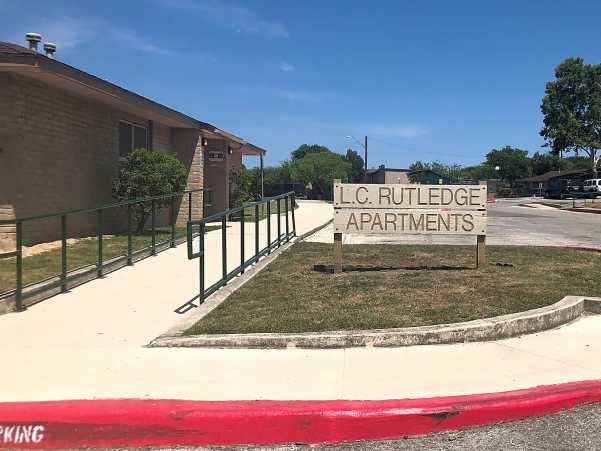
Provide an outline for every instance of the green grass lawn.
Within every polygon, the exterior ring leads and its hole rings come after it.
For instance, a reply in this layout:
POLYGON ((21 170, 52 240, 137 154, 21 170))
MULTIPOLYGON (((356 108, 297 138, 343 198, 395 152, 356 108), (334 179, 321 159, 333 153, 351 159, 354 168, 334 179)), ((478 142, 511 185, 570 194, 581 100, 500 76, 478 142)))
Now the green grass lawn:
POLYGON ((344 247, 344 265, 403 268, 373 271, 351 271, 336 275, 313 270, 314 264, 332 264, 332 245, 317 243, 301 243, 293 247, 232 295, 225 302, 187 331, 189 335, 198 334, 319 331, 403 327, 457 322, 523 311, 557 302, 565 295, 601 296, 601 254, 556 248, 495 246, 487 247, 489 266, 474 270, 475 246, 357 245, 344 247), (429 269, 415 269, 426 265, 429 269))
POLYGON ((601 208, 601 201, 593 201, 595 202, 586 203, 585 206, 587 208, 594 208, 598 209, 601 208))
MULTIPOLYGON (((52 276, 60 275, 61 269, 61 247, 23 258, 23 281, 24 285, 38 282, 52 276)), ((67 246, 67 259, 69 271, 89 265, 96 264, 98 256, 98 237, 84 238, 74 244, 67 246)), ((103 258, 105 262, 113 258, 127 254, 127 234, 103 237, 103 258)), ((16 272, 15 258, 0 260, 0 294, 15 288, 16 272)), ((134 252, 151 246, 152 238, 150 231, 146 231, 142 234, 132 234, 132 248, 134 252)), ((170 239, 171 233, 169 228, 159 228, 156 232, 156 244, 170 239)), ((178 227, 176 231, 176 238, 186 236, 186 229, 178 227)), ((220 228, 219 226, 207 226, 204 233, 220 228)))

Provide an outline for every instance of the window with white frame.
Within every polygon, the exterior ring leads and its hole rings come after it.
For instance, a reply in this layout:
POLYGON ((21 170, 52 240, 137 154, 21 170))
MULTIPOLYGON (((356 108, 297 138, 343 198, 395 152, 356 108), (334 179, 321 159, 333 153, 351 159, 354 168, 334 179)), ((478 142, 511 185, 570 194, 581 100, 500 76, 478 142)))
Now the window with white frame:
POLYGON ((143 148, 148 149, 148 133, 147 128, 139 125, 124 121, 119 121, 119 155, 124 158, 128 156, 133 150, 143 148))

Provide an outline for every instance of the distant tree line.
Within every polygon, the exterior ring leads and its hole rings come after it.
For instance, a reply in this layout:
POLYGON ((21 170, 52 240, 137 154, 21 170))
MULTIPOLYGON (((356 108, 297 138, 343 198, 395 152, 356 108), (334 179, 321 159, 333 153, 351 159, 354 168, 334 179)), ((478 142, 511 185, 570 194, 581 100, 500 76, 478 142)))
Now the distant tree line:
POLYGON ((465 166, 454 163, 449 164, 438 161, 427 162, 417 161, 410 165, 410 170, 431 170, 454 182, 470 182, 489 179, 498 179, 506 183, 511 187, 515 187, 517 180, 546 173, 555 170, 585 169, 590 168, 590 158, 577 156, 562 158, 553 153, 535 153, 530 157, 527 150, 506 146, 500 149, 493 149, 486 154, 485 161, 479 165, 465 166))
MULTIPOLYGON (((360 182, 362 178, 364 161, 356 151, 348 149, 345 155, 336 153, 324 146, 313 144, 303 144, 291 153, 291 157, 278 165, 264 168, 264 191, 266 196, 279 194, 286 190, 293 183, 301 183, 305 185, 307 198, 332 200, 332 179, 339 179, 351 182, 360 182)), ((240 206, 244 203, 258 199, 261 195, 260 174, 260 167, 247 168, 243 165, 230 171, 230 207, 240 206)))

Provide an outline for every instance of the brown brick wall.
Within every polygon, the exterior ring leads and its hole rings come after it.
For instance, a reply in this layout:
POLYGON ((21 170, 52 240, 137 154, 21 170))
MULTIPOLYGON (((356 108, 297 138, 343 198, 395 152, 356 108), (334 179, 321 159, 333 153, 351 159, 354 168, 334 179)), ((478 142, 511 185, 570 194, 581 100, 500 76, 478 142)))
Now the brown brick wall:
MULTIPOLYGON (((101 103, 83 98, 20 75, 0 72, 0 217, 22 217, 96 206, 112 201, 111 188, 119 167, 118 124, 121 119, 147 126, 149 120, 109 108, 101 103)), ((183 129, 182 135, 189 134, 187 139, 180 139, 180 131, 155 122, 153 126, 153 147, 159 150, 174 150, 190 170, 189 186, 202 186, 202 152, 197 152, 198 130, 183 129)), ((24 226, 24 245, 60 239, 60 220, 35 221, 24 226)), ((92 214, 82 214, 68 218, 68 236, 88 236, 96 234, 96 217, 92 214)), ((122 212, 115 211, 106 213, 104 233, 111 233, 124 229, 122 212)), ((14 239, 12 227, 5 227, 0 230, 0 246, 7 248, 14 239)))

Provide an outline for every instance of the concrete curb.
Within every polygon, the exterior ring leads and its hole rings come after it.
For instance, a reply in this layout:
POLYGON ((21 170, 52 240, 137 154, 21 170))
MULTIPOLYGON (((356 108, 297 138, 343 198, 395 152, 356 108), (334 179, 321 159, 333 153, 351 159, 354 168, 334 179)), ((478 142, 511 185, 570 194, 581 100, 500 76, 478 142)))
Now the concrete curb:
POLYGON ((305 233, 294 238, 289 242, 280 246, 273 251, 254 265, 245 270, 244 274, 237 277, 207 298, 204 302, 191 312, 185 315, 183 319, 178 322, 172 327, 160 335, 147 345, 147 347, 156 347, 156 342, 165 339, 182 336, 184 332, 226 300, 230 295, 249 281, 267 266, 280 256, 280 254, 286 251, 296 243, 302 241, 307 237, 329 225, 334 220, 332 219, 325 223, 305 233))
POLYGON ((313 333, 281 334, 276 333, 207 335, 187 336, 171 336, 165 335, 153 341, 149 346, 156 347, 205 347, 228 348, 317 348, 321 349, 355 347, 393 347, 419 345, 444 344, 496 340, 543 331, 566 324, 579 318, 586 313, 601 313, 601 298, 567 296, 555 304, 518 313, 460 323, 402 328, 370 330, 337 331, 313 333))
POLYGON ((581 208, 569 208, 565 210, 576 212, 593 214, 601 214, 601 209, 581 208))
POLYGON ((196 445, 201 446, 254 445, 336 443, 361 440, 381 440, 470 427, 545 415, 576 406, 601 401, 601 381, 583 381, 500 393, 430 398, 374 401, 202 401, 136 399, 88 400, 0 403, 0 446, 12 449, 92 448, 196 445))

